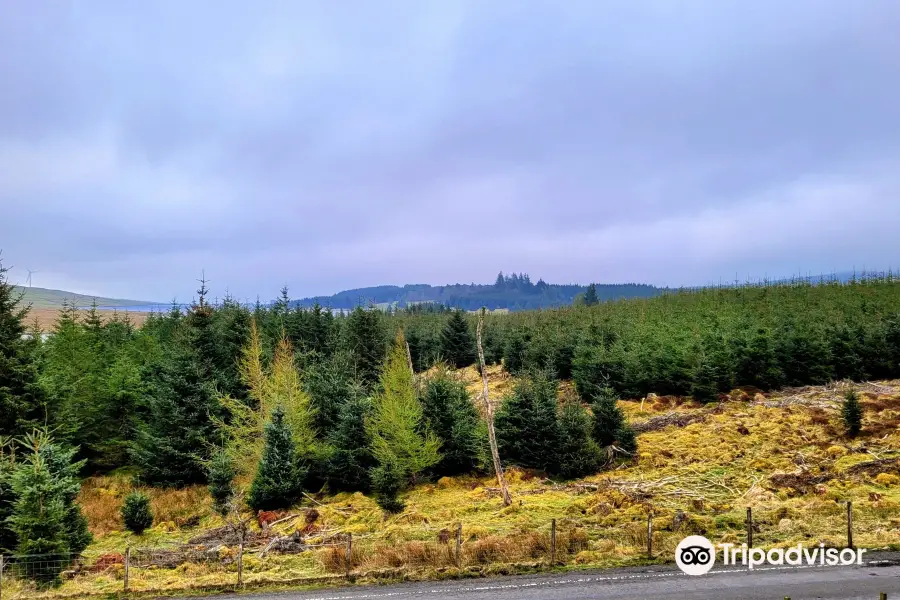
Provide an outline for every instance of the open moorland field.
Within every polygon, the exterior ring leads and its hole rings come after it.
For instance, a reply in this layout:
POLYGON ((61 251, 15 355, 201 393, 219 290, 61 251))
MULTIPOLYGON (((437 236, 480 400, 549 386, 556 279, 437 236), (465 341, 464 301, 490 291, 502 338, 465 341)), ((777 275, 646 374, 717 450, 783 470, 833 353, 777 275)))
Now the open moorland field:
MULTIPOLYGON (((743 542, 746 538, 746 508, 753 508, 754 546, 785 547, 798 544, 843 547, 846 543, 846 501, 853 501, 853 542, 861 548, 900 548, 900 380, 858 384, 865 413, 862 435, 850 442, 842 437, 839 404, 849 383, 792 389, 771 393, 737 390, 721 403, 706 406, 674 396, 619 402, 640 435, 637 461, 584 479, 555 483, 527 470, 509 469, 513 504, 504 508, 492 476, 447 477, 417 486, 402 495, 407 507, 398 514, 387 514, 364 494, 310 495, 295 507, 265 516, 272 524, 251 519, 243 559, 243 580, 247 586, 327 582, 346 574, 346 534, 352 534, 352 569, 357 580, 440 578, 524 571, 543 567, 550 561, 550 520, 557 519, 556 562, 571 567, 623 566, 672 560, 675 545, 688 534, 704 534, 714 542, 743 542), (654 559, 647 558, 647 515, 652 518, 654 559), (460 563, 457 567, 456 530, 462 524, 460 563)), ((237 534, 214 511, 206 488, 200 485, 179 490, 149 489, 157 523, 140 537, 124 532, 119 511, 123 497, 133 488, 126 474, 87 479, 79 498, 96 539, 86 552, 85 566, 56 589, 40 593, 24 584, 6 584, 5 597, 111 593, 123 590, 125 548, 131 546, 130 589, 156 592, 233 586, 237 580, 237 534)), ((510 388, 511 378, 497 368, 490 369, 490 384, 496 396, 510 388)), ((475 393, 481 380, 472 368, 462 373, 475 393)), ((561 386, 561 396, 571 393, 570 386, 561 386)))
MULTIPOLYGON (((29 312, 27 325, 31 330, 36 321, 40 330, 45 333, 52 331, 55 323, 58 319, 60 310, 59 308, 32 308, 29 312)), ((144 323, 151 313, 149 312, 122 312, 114 310, 102 310, 98 313, 104 321, 116 318, 123 319, 127 317, 135 326, 139 327, 144 323)), ((86 311, 81 310, 82 314, 86 311)))

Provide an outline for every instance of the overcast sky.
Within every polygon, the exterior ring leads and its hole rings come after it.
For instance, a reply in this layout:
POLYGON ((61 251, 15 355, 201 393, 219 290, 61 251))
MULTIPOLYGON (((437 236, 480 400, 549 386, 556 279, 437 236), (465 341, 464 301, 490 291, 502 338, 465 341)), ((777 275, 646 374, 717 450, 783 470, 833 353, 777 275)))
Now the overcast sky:
POLYGON ((203 268, 217 295, 228 289, 239 298, 272 298, 285 283, 296 297, 376 284, 492 282, 498 271, 523 271, 551 282, 645 282, 670 285, 701 284, 726 278, 897 266, 900 239, 900 5, 896 0, 470 1, 437 0, 209 1, 0 0, 0 248, 16 282, 35 269, 34 286, 149 300, 190 299, 203 268))

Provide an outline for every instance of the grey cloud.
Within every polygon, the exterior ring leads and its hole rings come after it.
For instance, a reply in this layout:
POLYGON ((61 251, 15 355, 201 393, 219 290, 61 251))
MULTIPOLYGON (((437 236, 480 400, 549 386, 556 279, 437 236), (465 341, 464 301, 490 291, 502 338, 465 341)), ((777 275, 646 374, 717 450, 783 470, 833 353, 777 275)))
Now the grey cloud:
POLYGON ((284 282, 303 295, 380 283, 490 281, 497 270, 525 270, 551 281, 644 280, 660 284, 702 283, 734 272, 756 274, 888 265, 900 243, 887 234, 848 245, 854 226, 879 229, 898 224, 896 170, 900 141, 900 8, 888 0, 849 3, 835 0, 684 2, 386 2, 150 3, 58 3, 40 6, 0 0, 0 99, 0 242, 5 256, 45 271, 43 284, 134 297, 190 297, 200 268, 239 296, 273 296, 284 282))

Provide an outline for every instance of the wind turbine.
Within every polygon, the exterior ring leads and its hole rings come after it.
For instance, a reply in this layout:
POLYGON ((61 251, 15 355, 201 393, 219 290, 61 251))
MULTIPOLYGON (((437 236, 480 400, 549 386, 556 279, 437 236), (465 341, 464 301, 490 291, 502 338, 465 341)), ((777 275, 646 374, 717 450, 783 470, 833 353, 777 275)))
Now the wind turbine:
POLYGON ((32 287, 32 275, 36 273, 39 273, 39 271, 29 269, 25 269, 28 271, 27 281, 28 287, 32 287))

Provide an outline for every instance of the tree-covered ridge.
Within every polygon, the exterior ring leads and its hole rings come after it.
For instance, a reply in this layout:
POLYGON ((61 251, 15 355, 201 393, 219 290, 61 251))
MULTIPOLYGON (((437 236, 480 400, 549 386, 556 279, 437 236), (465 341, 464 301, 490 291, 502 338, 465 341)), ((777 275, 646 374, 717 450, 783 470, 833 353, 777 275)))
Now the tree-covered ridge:
MULTIPOLYGON (((549 284, 541 280, 533 283, 528 274, 517 274, 505 275, 501 272, 493 285, 469 284, 453 284, 441 286, 433 286, 426 284, 412 284, 401 286, 388 285, 347 290, 333 295, 304 298, 294 302, 294 306, 311 307, 317 304, 335 309, 352 309, 359 305, 386 304, 401 308, 421 303, 433 303, 470 311, 477 310, 484 306, 490 310, 505 309, 514 311, 557 307, 571 304, 587 291, 588 287, 575 284, 549 284)), ((627 298, 642 298, 655 296, 663 291, 659 288, 645 284, 628 283, 624 284, 595 284, 595 289, 599 302, 627 298)))

